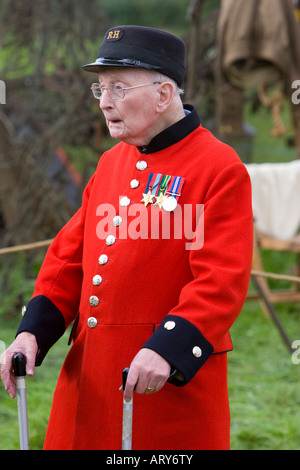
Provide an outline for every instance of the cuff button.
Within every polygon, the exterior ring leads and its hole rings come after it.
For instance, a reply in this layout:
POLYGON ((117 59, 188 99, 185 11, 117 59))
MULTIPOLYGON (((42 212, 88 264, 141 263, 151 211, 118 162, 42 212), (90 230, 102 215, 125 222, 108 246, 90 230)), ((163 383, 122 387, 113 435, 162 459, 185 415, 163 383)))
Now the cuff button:
POLYGON ((174 321, 168 321, 164 324, 164 328, 167 330, 173 330, 175 328, 176 324, 174 321))
POLYGON ((21 310, 21 314, 23 318, 24 317, 27 311, 27 310, 26 306, 23 306, 21 310))
POLYGON ((194 357, 199 358, 202 356, 202 351, 200 347, 196 346, 195 346, 192 351, 192 352, 194 356, 194 357))

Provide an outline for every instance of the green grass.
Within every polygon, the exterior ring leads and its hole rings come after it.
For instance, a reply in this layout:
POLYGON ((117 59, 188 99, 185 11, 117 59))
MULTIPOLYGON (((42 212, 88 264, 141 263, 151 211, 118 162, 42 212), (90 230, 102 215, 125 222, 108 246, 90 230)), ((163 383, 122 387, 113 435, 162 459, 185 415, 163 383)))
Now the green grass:
MULTIPOLYGON (((263 315, 258 302, 248 302, 232 329, 232 337, 234 345, 234 351, 229 354, 229 388, 231 408, 232 449, 245 450, 300 450, 300 431, 299 427, 300 407, 300 392, 299 388, 300 366, 292 364, 291 355, 271 320, 263 315)), ((277 306, 280 319, 292 341, 300 338, 299 307, 295 306, 277 306)))
MULTIPOLYGON (((299 387, 300 365, 293 365, 290 353, 270 318, 265 317, 258 302, 247 301, 241 314, 233 326, 231 332, 235 351, 229 354, 229 389, 231 408, 231 424, 232 450, 300 450, 300 431, 299 427, 300 409, 300 391, 299 387)), ((246 111, 247 120, 256 130, 253 146, 252 162, 258 163, 269 162, 287 162, 298 158, 295 149, 287 143, 293 135, 292 129, 284 136, 275 138, 270 135, 273 125, 268 110, 262 107, 256 114, 250 114, 248 105, 246 111)), ((292 342, 300 338, 300 308, 299 304, 281 304, 275 306, 280 320, 292 342)), ((262 255, 266 271, 293 274, 293 269, 296 259, 295 255, 265 251, 262 255)), ((291 125, 288 102, 282 112, 282 119, 286 125, 291 125)), ((270 281, 271 288, 285 288, 290 285, 284 282, 270 281)))
MULTIPOLYGON (((36 368, 34 377, 26 377, 28 415, 30 442, 30 447, 33 451, 42 449, 45 434, 52 401, 53 394, 60 369, 68 348, 67 344, 68 336, 67 332, 52 349, 49 353, 41 367, 36 368)), ((19 433, 18 422, 17 399, 12 400, 4 389, 1 381, 0 390, 0 450, 19 450, 19 433)), ((13 320, 5 321, 1 321, 1 340, 8 345, 14 338, 15 332, 19 322, 19 317, 13 320)))
POLYGON ((253 148, 252 163, 258 163, 271 162, 275 163, 280 162, 287 162, 297 158, 297 154, 294 146, 290 143, 293 139, 294 134, 290 111, 290 107, 288 102, 285 103, 281 112, 281 118, 288 131, 284 135, 276 137, 272 136, 271 132, 274 126, 269 109, 261 106, 255 113, 251 112, 251 102, 247 101, 245 105, 245 119, 255 131, 255 136, 253 140, 253 148))

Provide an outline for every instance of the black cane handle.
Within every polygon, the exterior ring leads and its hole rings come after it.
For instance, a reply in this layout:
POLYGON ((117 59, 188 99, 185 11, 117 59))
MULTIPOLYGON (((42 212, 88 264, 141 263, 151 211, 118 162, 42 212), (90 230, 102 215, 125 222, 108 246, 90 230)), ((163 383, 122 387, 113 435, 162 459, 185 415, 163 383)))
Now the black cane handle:
POLYGON ((122 372, 122 382, 123 392, 125 389, 126 383, 128 375, 129 369, 129 367, 125 368, 122 372))
POLYGON ((14 373, 16 377, 25 377, 26 375, 26 358, 22 353, 18 353, 14 355, 12 361, 13 365, 14 373))

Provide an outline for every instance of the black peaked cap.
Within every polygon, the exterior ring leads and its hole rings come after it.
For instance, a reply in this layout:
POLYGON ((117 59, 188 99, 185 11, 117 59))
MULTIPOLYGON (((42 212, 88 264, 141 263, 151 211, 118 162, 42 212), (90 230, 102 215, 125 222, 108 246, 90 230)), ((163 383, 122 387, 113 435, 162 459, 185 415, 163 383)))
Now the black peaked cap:
POLYGON ((148 27, 124 25, 112 28, 107 31, 103 41, 99 49, 96 61, 83 66, 85 71, 99 73, 101 68, 107 66, 132 67, 142 68, 156 70, 175 80, 180 87, 183 83, 185 71, 185 44, 180 38, 168 32, 148 27))

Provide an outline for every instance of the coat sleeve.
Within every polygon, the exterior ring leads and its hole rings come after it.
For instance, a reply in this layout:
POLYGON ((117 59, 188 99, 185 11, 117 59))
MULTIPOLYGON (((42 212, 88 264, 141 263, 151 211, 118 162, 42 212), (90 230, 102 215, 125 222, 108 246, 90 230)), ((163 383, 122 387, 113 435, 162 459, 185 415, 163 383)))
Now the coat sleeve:
POLYGON ((17 335, 25 331, 31 332, 36 336, 39 349, 35 365, 40 365, 51 347, 63 334, 68 326, 74 319, 78 311, 80 299, 83 273, 82 267, 83 238, 86 213, 90 193, 94 179, 93 175, 83 194, 82 206, 62 229, 51 244, 48 250, 36 281, 34 292, 18 329, 17 335))
POLYGON ((173 380, 175 385, 184 385, 190 381, 211 355, 228 332, 241 310, 247 294, 251 271, 253 244, 253 223, 250 178, 244 166, 239 162, 231 165, 221 171, 215 178, 207 192, 204 203, 204 242, 201 249, 190 251, 189 259, 193 280, 184 286, 181 292, 177 306, 165 317, 160 325, 144 346, 156 351, 183 375, 184 381, 173 380))

